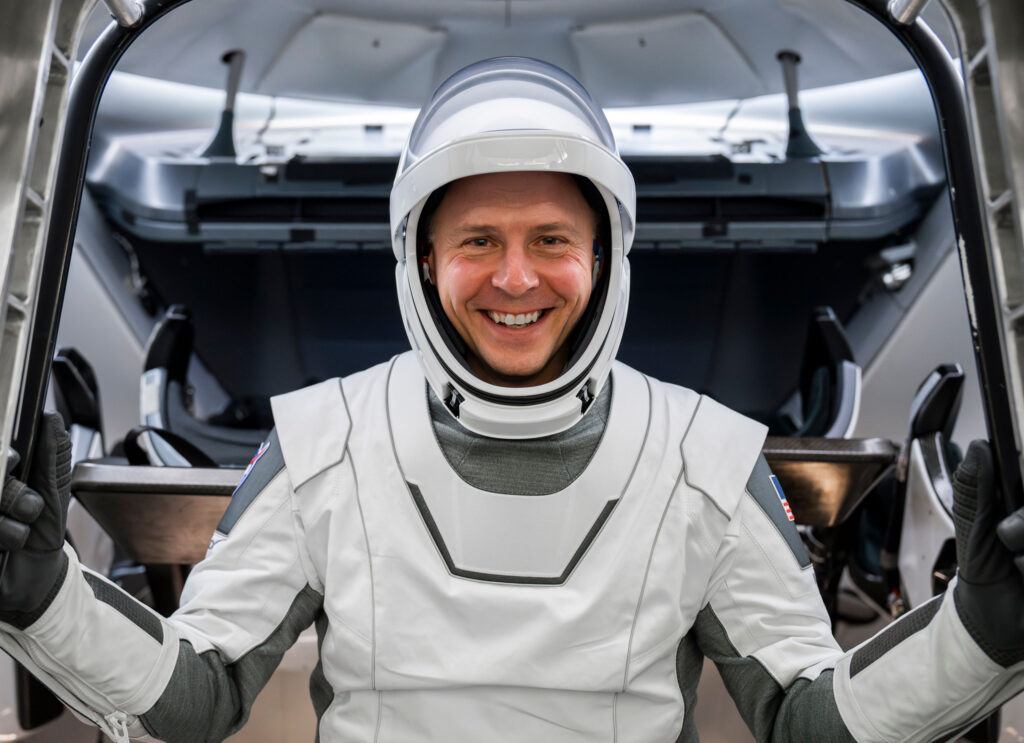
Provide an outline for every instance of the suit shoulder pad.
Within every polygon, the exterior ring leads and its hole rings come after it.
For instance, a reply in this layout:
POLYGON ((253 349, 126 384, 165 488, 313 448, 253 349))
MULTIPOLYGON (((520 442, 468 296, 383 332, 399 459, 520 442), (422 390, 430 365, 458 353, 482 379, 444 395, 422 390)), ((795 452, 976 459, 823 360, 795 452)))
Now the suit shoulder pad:
POLYGON ((728 517, 732 516, 744 491, 745 486, 762 448, 767 432, 767 427, 740 414, 703 395, 699 400, 681 444, 684 473, 687 484, 701 491, 713 501, 716 507, 728 517))
POLYGON ((343 460, 351 427, 351 421, 340 378, 336 378, 270 399, 284 460, 293 486, 296 489, 326 469, 343 460))

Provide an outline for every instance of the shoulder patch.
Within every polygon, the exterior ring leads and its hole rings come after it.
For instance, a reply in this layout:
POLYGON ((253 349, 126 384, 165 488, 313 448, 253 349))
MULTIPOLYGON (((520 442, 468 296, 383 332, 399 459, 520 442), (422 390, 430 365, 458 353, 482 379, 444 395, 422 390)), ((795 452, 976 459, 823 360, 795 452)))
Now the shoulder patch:
POLYGON ((276 429, 271 431, 267 441, 262 444, 245 471, 216 530, 216 534, 227 535, 248 507, 270 482, 285 466, 276 429))
POLYGON ((284 460, 293 487, 297 489, 324 470, 342 460, 346 449, 351 422, 340 379, 335 378, 297 391, 271 398, 271 406, 284 460))
POLYGON ((807 567, 811 561, 801 537, 795 526, 793 515, 780 483, 771 470, 763 454, 758 457, 745 488, 768 517, 784 539, 796 558, 801 568, 807 567))
POLYGON ((736 412, 705 396, 701 396, 681 444, 681 450, 687 484, 703 492, 723 514, 730 518, 740 501, 746 481, 761 451, 767 432, 767 427, 736 412))

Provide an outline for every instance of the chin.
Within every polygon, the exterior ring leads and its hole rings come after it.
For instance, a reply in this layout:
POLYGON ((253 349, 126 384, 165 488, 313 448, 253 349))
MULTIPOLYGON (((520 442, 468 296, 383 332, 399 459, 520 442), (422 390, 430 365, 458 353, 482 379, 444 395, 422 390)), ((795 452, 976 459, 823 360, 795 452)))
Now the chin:
POLYGON ((535 386, 542 383, 535 380, 544 373, 548 361, 533 363, 507 364, 491 364, 485 360, 482 368, 478 374, 483 380, 501 386, 535 386))

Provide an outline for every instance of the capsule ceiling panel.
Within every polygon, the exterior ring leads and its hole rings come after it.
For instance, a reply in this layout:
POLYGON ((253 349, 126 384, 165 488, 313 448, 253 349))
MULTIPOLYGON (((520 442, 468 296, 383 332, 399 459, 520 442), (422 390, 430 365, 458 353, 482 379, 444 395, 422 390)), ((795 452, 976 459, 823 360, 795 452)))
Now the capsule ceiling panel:
MULTIPOLYGON (((657 104, 741 98, 783 91, 777 51, 790 48, 801 54, 800 87, 812 88, 885 75, 912 68, 912 59, 884 27, 844 0, 646 0, 642 3, 615 0, 216 0, 192 0, 149 28, 119 63, 120 71, 220 89, 226 77, 220 58, 228 50, 241 49, 248 55, 240 86, 243 92, 417 107, 448 74, 475 60, 514 53, 549 60, 576 74, 604 106, 657 104)), ((925 15, 942 36, 948 37, 944 17, 934 2, 925 15)), ((109 19, 99 10, 87 31, 85 48, 109 19)))

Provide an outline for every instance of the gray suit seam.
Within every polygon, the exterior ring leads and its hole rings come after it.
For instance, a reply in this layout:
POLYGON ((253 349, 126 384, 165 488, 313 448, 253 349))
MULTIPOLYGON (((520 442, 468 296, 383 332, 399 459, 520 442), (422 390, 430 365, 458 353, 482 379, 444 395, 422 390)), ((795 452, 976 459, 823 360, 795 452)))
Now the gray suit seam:
MULTIPOLYGON (((668 508, 674 498, 675 486, 669 496, 655 535, 651 545, 651 549, 645 569, 644 578, 632 619, 624 667, 622 691, 625 692, 627 687, 631 656, 631 651, 637 622, 644 595, 653 555, 668 508)), ((628 493, 640 461, 645 450, 653 416, 653 392, 648 377, 643 375, 648 392, 648 416, 643 439, 637 456, 622 494, 623 499, 628 493)), ((678 485, 678 475, 675 483, 678 485)))
POLYGON ((666 501, 658 526, 651 544, 643 579, 632 621, 627 649, 622 688, 623 693, 627 689, 632 649, 636 626, 643 601, 654 555, 665 519, 673 501, 682 473, 682 468, 674 483, 672 492, 666 501))
MULTIPOLYGON (((355 468, 352 454, 348 449, 348 442, 354 422, 347 401, 343 386, 339 383, 342 399, 349 422, 349 433, 346 437, 343 458, 348 461, 352 475, 355 492, 355 497, 366 548, 367 560, 370 582, 371 644, 371 664, 370 671, 371 687, 376 688, 375 676, 376 666, 376 612, 375 585, 372 552, 370 547, 369 536, 359 490, 359 479, 355 468)), ((387 379, 388 384, 395 361, 394 357, 389 367, 387 379)), ((388 417, 389 434, 390 432, 390 410, 385 410, 388 417)), ((387 385, 385 391, 385 399, 387 404, 387 385)))
POLYGON ((379 742, 382 725, 383 692, 377 689, 377 717, 374 735, 374 743, 379 742))
MULTIPOLYGON (((624 693, 627 689, 632 647, 637 622, 645 591, 651 564, 662 526, 669 507, 675 495, 675 491, 682 473, 682 468, 676 479, 673 489, 668 498, 652 543, 651 548, 645 568, 644 577, 631 625, 624 667, 622 690, 624 693)), ((624 498, 629 489, 646 446, 653 416, 653 391, 648 377, 643 375, 648 392, 648 417, 643 440, 623 493, 624 498)))
POLYGON ((366 548, 367 560, 370 582, 370 590, 371 636, 370 640, 371 648, 371 666, 370 670, 371 688, 376 688, 375 678, 376 662, 376 612, 375 585, 372 552, 370 547, 369 538, 359 492, 358 478, 350 453, 347 458, 349 462, 354 484, 356 501, 359 513, 361 526, 364 536, 364 541, 366 548))
POLYGON ((618 743, 618 730, 617 709, 620 692, 613 693, 612 716, 612 723, 613 743, 618 743))

